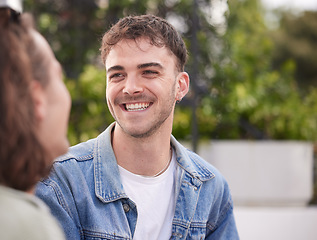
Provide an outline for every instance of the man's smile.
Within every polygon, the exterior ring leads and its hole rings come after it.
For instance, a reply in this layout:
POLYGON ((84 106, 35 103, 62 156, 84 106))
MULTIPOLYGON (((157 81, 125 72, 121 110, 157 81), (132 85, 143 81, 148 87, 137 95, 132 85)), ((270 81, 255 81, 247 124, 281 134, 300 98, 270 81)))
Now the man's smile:
POLYGON ((141 111, 147 109, 150 105, 150 103, 148 102, 143 102, 141 103, 128 103, 124 104, 124 106, 125 110, 130 111, 141 111))

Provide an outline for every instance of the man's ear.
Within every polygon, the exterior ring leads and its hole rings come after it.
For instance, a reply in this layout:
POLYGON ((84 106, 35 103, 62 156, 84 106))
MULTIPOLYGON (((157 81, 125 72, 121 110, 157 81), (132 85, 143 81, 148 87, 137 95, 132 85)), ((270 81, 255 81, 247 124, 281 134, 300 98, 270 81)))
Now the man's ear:
POLYGON ((189 75, 185 72, 180 72, 177 77, 177 82, 176 97, 176 101, 181 101, 184 96, 188 93, 189 89, 189 75))
POLYGON ((33 98, 34 104, 34 110, 36 118, 40 121, 42 121, 45 117, 47 109, 47 105, 45 92, 41 84, 37 81, 33 80, 31 84, 31 93, 33 98))

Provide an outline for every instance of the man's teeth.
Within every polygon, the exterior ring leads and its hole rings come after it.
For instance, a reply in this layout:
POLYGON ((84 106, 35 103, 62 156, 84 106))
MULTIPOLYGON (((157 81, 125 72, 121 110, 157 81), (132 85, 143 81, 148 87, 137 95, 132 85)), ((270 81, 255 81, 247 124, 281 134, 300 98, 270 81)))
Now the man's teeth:
POLYGON ((126 109, 129 111, 138 111, 146 109, 149 105, 149 103, 137 103, 133 104, 126 104, 126 109))

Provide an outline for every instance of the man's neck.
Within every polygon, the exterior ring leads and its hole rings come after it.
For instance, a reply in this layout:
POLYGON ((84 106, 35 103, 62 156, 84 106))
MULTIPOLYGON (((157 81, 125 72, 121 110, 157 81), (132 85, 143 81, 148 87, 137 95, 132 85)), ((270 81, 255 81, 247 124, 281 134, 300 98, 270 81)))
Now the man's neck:
POLYGON ((169 162, 171 158, 170 138, 171 132, 161 131, 149 137, 145 138, 136 138, 126 135, 120 128, 118 124, 113 131, 112 136, 112 145, 117 161, 118 165, 131 172, 135 174, 147 176, 154 176, 163 169, 164 169, 169 162), (161 132, 166 132, 164 134, 161 132))

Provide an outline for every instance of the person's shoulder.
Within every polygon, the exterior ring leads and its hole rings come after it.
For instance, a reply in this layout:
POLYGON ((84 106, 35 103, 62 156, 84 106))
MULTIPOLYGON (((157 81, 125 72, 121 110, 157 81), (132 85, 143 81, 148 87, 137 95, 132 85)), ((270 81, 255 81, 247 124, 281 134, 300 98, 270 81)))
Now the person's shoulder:
POLYGON ((67 153, 55 159, 55 160, 54 164, 59 163, 68 162, 66 161, 75 160, 71 162, 80 162, 84 161, 91 160, 95 157, 94 155, 99 153, 101 148, 107 148, 111 147, 111 143, 108 143, 112 140, 110 138, 111 134, 111 130, 114 125, 114 123, 110 125, 109 125, 107 129, 102 132, 95 138, 90 139, 84 142, 79 143, 69 148, 67 153))
POLYGON ((0 189, 0 208, 1 212, 0 221, 0 239, 44 239, 54 239, 50 237, 56 236, 56 239, 64 239, 62 232, 58 224, 51 214, 45 204, 39 199, 33 195, 24 192, 1 186, 0 189))
POLYGON ((33 216, 40 215, 45 214, 44 215, 49 213, 49 211, 45 204, 39 199, 33 195, 25 192, 2 186, 0 186, 0 207, 2 216, 7 212, 14 215, 16 219, 22 218, 26 216, 33 216))

